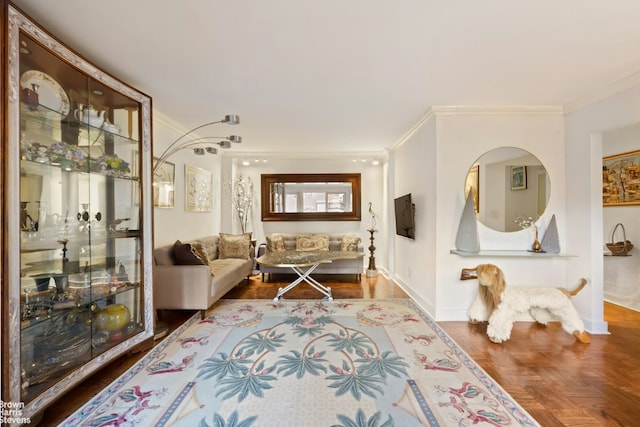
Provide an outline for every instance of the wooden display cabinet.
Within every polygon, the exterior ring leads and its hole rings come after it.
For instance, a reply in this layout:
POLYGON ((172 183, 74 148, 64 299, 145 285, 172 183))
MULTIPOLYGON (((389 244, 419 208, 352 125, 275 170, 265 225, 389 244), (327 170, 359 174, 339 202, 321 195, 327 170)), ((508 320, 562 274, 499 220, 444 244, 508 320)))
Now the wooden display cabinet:
POLYGON ((24 404, 20 412, 24 418, 33 417, 67 390, 110 361, 153 337, 152 271, 151 98, 97 68, 53 37, 13 6, 3 2, 2 31, 8 36, 2 58, 2 134, 2 303, 1 307, 2 343, 2 401, 24 404))

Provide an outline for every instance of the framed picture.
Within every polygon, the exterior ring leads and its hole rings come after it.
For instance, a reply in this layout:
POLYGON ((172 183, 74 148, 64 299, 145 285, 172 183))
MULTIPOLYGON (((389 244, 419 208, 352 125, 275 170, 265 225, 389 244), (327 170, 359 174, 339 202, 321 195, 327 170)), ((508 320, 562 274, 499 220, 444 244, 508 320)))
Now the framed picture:
POLYGON ((199 212, 209 212, 212 208, 212 172, 193 166, 185 165, 185 207, 186 211, 199 212))
POLYGON ((527 188, 527 181, 526 166, 511 166, 511 190, 523 190, 527 188))
POLYGON ((602 171, 603 183, 603 206, 640 205, 640 150, 606 157, 603 158, 603 167, 602 171))
MULTIPOLYGON (((169 162, 165 162, 159 166, 155 172, 153 178, 153 201, 154 207, 163 208, 174 208, 174 194, 175 172, 175 165, 169 162)), ((159 158, 154 158, 154 165, 158 163, 159 158)))
POLYGON ((479 165, 476 165, 469 169, 466 179, 465 186, 465 201, 470 191, 473 189, 474 209, 477 214, 479 211, 479 165))

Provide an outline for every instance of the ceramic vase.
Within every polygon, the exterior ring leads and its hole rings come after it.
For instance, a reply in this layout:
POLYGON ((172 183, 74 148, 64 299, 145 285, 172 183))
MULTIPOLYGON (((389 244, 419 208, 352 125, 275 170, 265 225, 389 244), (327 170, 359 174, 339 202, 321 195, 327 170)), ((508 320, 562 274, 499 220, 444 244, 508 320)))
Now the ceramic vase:
POLYGON ((474 191, 470 190, 467 197, 457 232, 455 244, 457 250, 462 252, 477 253, 480 251, 480 246, 474 206, 474 191))

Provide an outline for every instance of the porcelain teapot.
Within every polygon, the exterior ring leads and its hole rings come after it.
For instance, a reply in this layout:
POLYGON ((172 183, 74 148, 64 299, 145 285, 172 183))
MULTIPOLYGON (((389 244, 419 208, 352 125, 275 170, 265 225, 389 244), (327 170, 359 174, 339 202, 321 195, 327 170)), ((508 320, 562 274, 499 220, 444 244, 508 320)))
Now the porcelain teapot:
POLYGON ((92 105, 89 105, 83 108, 81 103, 78 108, 74 112, 74 117, 79 121, 87 124, 93 127, 100 128, 103 124, 105 119, 105 115, 106 111, 104 110, 99 111, 94 109, 92 105))

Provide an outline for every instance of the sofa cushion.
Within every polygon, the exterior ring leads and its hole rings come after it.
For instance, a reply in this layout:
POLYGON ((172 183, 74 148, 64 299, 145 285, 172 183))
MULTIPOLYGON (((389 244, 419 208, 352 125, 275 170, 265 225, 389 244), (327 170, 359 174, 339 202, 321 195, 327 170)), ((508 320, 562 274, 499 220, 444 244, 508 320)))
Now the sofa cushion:
POLYGON ((267 252, 277 252, 286 250, 283 236, 280 234, 273 234, 269 236, 266 236, 267 248, 267 252))
POLYGON ((229 258, 224 259, 220 258, 210 262, 210 269, 213 275, 211 282, 211 287, 210 291, 213 295, 221 292, 220 297, 226 292, 224 288, 229 288, 229 284, 235 285, 245 277, 252 270, 253 264, 249 259, 229 258))
POLYGON ((223 259, 230 258, 239 258, 246 259, 250 257, 251 241, 251 233, 246 233, 238 235, 227 234, 225 233, 220 233, 219 250, 220 251, 219 258, 223 259))
POLYGON ((361 241, 360 237, 351 235, 346 235, 342 237, 341 246, 341 251, 357 251, 361 241))
POLYGON ((174 254, 178 264, 183 265, 208 265, 209 261, 208 257, 201 244, 197 243, 183 243, 178 239, 174 244, 174 254))
POLYGON ((329 239, 327 235, 297 235, 296 238, 296 251, 329 251, 329 239))
POLYGON ((218 248, 219 244, 219 236, 211 236, 203 237, 193 241, 193 243, 200 243, 207 254, 209 260, 213 260, 219 257, 219 252, 218 248))

